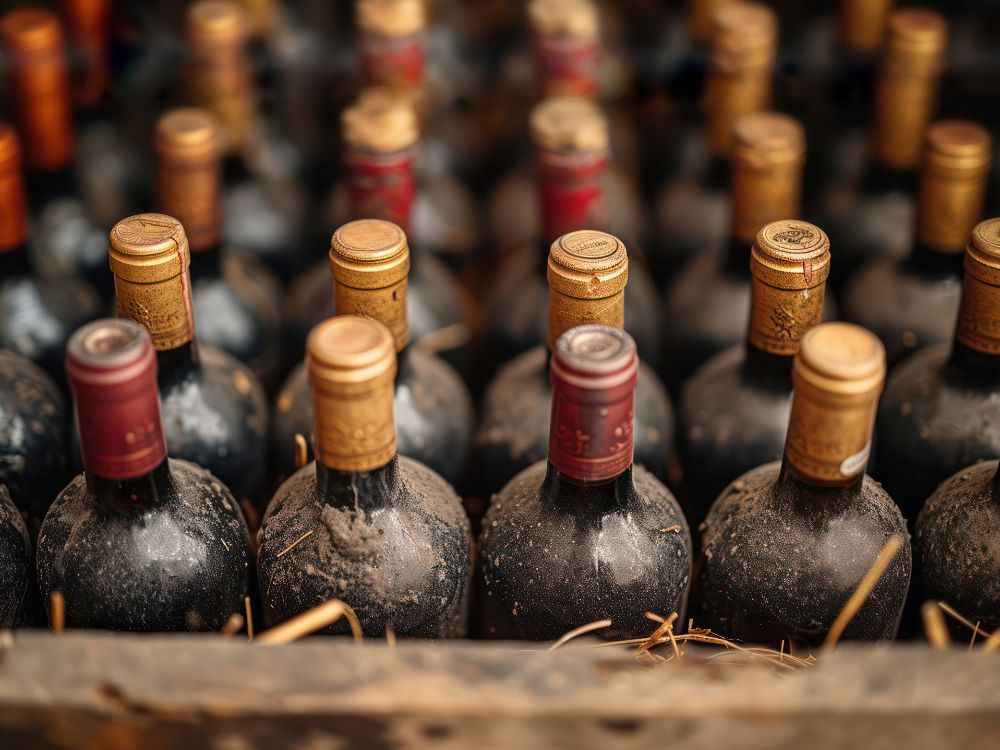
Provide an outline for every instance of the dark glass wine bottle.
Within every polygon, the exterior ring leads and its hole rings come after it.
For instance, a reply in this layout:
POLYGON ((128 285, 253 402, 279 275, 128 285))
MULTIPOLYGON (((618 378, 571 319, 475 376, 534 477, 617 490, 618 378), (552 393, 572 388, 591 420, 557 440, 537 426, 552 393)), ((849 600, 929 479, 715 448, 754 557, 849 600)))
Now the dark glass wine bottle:
POLYGON ((926 502, 917 519, 915 533, 915 551, 924 599, 946 602, 971 621, 978 624, 982 632, 991 633, 1000 627, 1000 558, 997 554, 997 546, 1000 539, 1000 479, 997 460, 979 462, 961 470, 940 484, 926 502))
MULTIPOLYGON (((315 398, 314 446, 317 459, 283 482, 269 505, 259 535, 258 565, 265 620, 273 625, 330 599, 341 599, 353 608, 367 637, 383 637, 389 628, 399 637, 458 637, 465 633, 472 562, 470 526, 455 492, 439 475, 414 459, 398 456, 393 408, 396 370, 396 336, 380 322, 344 314, 320 324, 309 337, 307 348, 308 375, 315 398)), ((347 632, 342 621, 325 632, 347 632)))
POLYGON ((222 245, 222 183, 220 142, 217 124, 209 111, 193 108, 179 108, 164 114, 157 123, 155 141, 158 158, 158 203, 163 212, 177 218, 183 226, 192 252, 191 291, 194 312, 199 322, 199 340, 229 354, 250 366, 267 388, 276 389, 284 372, 282 327, 278 281, 253 257, 222 245))
MULTIPOLYGON (((638 222, 628 222, 623 190, 611 179, 608 120, 596 104, 580 97, 557 97, 543 101, 531 111, 531 131, 535 157, 535 178, 529 182, 533 205, 541 207, 541 233, 531 232, 532 239, 512 251, 493 282, 486 312, 487 359, 497 365, 545 341, 549 292, 544 279, 549 246, 567 232, 586 229, 602 229, 630 239, 638 235, 638 222)), ((647 271, 638 263, 630 267, 629 294, 626 298, 625 327, 636 340, 644 360, 657 364, 660 358, 659 299, 647 271)), ((520 210, 508 210, 510 224, 520 221, 520 210)))
POLYGON ((981 217, 988 175, 992 159, 992 144, 988 132, 977 124, 956 120, 943 120, 928 127, 919 192, 915 240, 909 256, 902 260, 882 256, 861 267, 848 282, 843 295, 843 314, 846 319, 866 327, 879 336, 886 348, 888 362, 891 368, 915 350, 925 346, 947 342, 952 335, 960 301, 963 251, 971 231, 981 217))
POLYGON ((548 461, 540 460, 514 477, 493 500, 482 526, 477 582, 483 635, 493 638, 551 640, 578 626, 606 618, 613 624, 599 635, 611 639, 636 637, 648 630, 647 610, 684 619, 691 574, 691 537, 683 513, 670 491, 646 470, 633 466, 634 394, 639 363, 634 342, 622 329, 588 324, 568 330, 554 344, 551 364, 552 398, 548 461))
MULTIPOLYGON (((683 145, 676 157, 677 167, 655 197, 653 207, 656 237, 650 244, 650 263, 661 276, 672 276, 709 248, 722 246, 726 238, 726 216, 729 209, 729 163, 735 123, 741 116, 765 110, 771 103, 779 24, 773 11, 759 3, 727 3, 709 12, 712 19, 711 48, 705 88, 705 121, 681 134, 683 145)), ((706 4, 699 3, 691 9, 704 8, 708 11, 706 4)), ((773 219, 799 215, 795 211, 773 219)))
POLYGON ((728 484, 742 474, 761 465, 782 458, 792 398, 792 361, 804 332, 821 322, 826 279, 830 270, 830 244, 823 230, 806 222, 782 220, 762 227, 750 251, 751 291, 750 320, 745 343, 720 352, 703 364, 685 383, 678 406, 677 448, 683 474, 685 510, 693 527, 703 521, 709 506, 728 484))
POLYGON ((70 482, 54 501, 40 529, 37 557, 39 586, 45 602, 57 590, 65 598, 67 627, 138 631, 216 630, 244 606, 251 560, 247 528, 238 504, 222 483, 202 467, 168 456, 157 393, 157 360, 150 338, 140 325, 124 320, 98 320, 83 327, 71 337, 67 350, 67 376, 73 393, 85 471, 70 482))
POLYGON ((890 377, 879 410, 873 472, 897 501, 910 522, 916 519, 922 503, 944 479, 977 461, 993 459, 1000 454, 1000 403, 997 377, 1000 372, 1000 334, 994 322, 1000 317, 1000 217, 982 222, 974 228, 964 256, 965 271, 960 306, 953 343, 930 346, 910 356, 890 377))
POLYGON ((746 114, 735 124, 730 152, 732 171, 732 212, 729 241, 723 246, 707 247, 676 276, 668 287, 662 328, 665 341, 665 371, 668 384, 676 387, 712 355, 740 342, 746 333, 750 308, 751 280, 748 272, 747 251, 762 225, 801 214, 802 169, 805 156, 805 135, 800 123, 787 116, 769 112, 746 114))
POLYGON ((895 636, 910 581, 911 556, 906 523, 889 494, 865 473, 878 397, 885 378, 884 350, 876 336, 850 323, 830 323, 817 326, 804 333, 793 366, 794 393, 783 459, 752 470, 731 483, 714 503, 705 521, 697 595, 701 610, 694 617, 695 624, 734 639, 776 647, 781 643, 819 645, 889 539, 898 534, 905 541, 842 635, 851 640, 891 639, 895 636))
MULTIPOLYGON (((339 226, 353 219, 379 219, 396 223, 410 239, 420 200, 428 185, 416 169, 417 150, 420 145, 419 123, 413 106, 385 89, 364 89, 354 104, 345 109, 341 117, 347 175, 334 190, 337 209, 331 212, 332 226, 339 226)), ((407 314, 413 341, 419 341, 429 334, 451 327, 464 329, 467 341, 469 322, 464 307, 465 301, 454 277, 432 248, 426 247, 418 235, 414 240, 407 294, 407 314)), ((314 326, 335 314, 329 260, 318 263, 292 284, 284 301, 289 333, 289 360, 297 364, 302 361, 306 337, 314 326)), ((442 355, 457 365, 468 365, 468 346, 443 347, 442 355)))
POLYGON ((35 232, 31 250, 36 268, 44 276, 61 280, 81 277, 103 294, 111 295, 111 284, 107 274, 104 230, 93 222, 80 198, 75 171, 75 139, 69 81, 64 56, 64 39, 58 16, 45 8, 24 8, 7 13, 0 22, 0 37, 8 63, 8 90, 23 148, 24 161, 28 175, 29 198, 35 232))
POLYGON ((208 110, 214 115, 221 130, 224 157, 223 168, 225 181, 223 233, 225 244, 251 253, 281 280, 287 282, 306 269, 314 258, 308 250, 314 244, 307 241, 310 217, 309 198, 298 179, 301 163, 300 154, 258 110, 258 94, 247 46, 245 16, 238 4, 224 0, 199 0, 188 8, 185 21, 186 46, 184 76, 186 102, 208 110))
POLYGON ((267 402, 262 386, 250 369, 222 351, 198 344, 195 338, 195 321, 191 299, 190 252, 185 232, 178 219, 161 214, 141 214, 121 220, 110 232, 108 255, 115 282, 119 315, 142 324, 149 332, 156 350, 159 369, 158 379, 167 444, 173 457, 186 459, 207 469, 224 483, 238 499, 259 501, 266 473, 267 402))
POLYGON ((0 484, 7 488, 13 501, 28 522, 34 536, 52 500, 68 478, 67 457, 69 422, 64 397, 54 382, 42 371, 26 359, 0 348, 0 484))
MULTIPOLYGON (((455 486, 462 485, 474 415, 470 396, 458 375, 445 361, 410 343, 408 284, 411 257, 405 232, 393 223, 375 219, 363 219, 343 225, 332 235, 328 266, 333 275, 333 293, 337 313, 362 315, 382 322, 393 332, 399 364, 395 381, 395 419, 400 452, 429 467, 455 486)), ((278 395, 272 434, 271 452, 279 475, 288 477, 294 470, 295 435, 308 437, 313 425, 312 405, 314 398, 307 375, 307 368, 304 362, 291 374, 278 395)))
POLYGON ((15 130, 5 123, 0 123, 0 345, 31 360, 61 382, 66 339, 77 327, 99 315, 100 299, 91 287, 83 281, 72 279, 50 280, 36 274, 31 264, 29 237, 29 224, 23 179, 21 171, 21 150, 15 130))
MULTIPOLYGON (((622 328, 626 286, 630 269, 625 245, 614 236, 598 231, 582 230, 563 235, 552 244, 548 261, 548 351, 541 345, 528 350, 502 367, 487 388, 483 400, 480 422, 473 449, 475 454, 474 488, 482 499, 488 498, 517 474, 545 457, 548 451, 552 387, 549 375, 549 352, 557 339, 570 328, 591 322, 622 328)), ((666 460, 673 442, 673 411, 667 394, 654 371, 644 363, 640 363, 635 399, 635 461, 663 480, 666 474, 666 460)))
POLYGON ((838 260, 830 281, 837 293, 845 281, 861 264, 882 256, 903 258, 910 246, 914 211, 913 193, 926 130, 935 109, 938 82, 947 41, 947 29, 944 19, 936 13, 920 8, 905 8, 894 11, 889 17, 875 87, 871 160, 858 185, 849 178, 835 182, 824 191, 816 211, 830 235, 838 260))
POLYGON ((34 585, 32 578, 32 549, 27 529, 19 511, 12 501, 6 487, 0 483, 0 629, 12 629, 21 624, 24 604, 30 587, 34 585))

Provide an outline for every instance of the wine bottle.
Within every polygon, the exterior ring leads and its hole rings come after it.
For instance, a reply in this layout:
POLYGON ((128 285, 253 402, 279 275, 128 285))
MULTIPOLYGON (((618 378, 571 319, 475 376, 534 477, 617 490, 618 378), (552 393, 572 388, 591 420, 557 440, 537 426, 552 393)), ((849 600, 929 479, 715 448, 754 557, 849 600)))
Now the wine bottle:
MULTIPOLYGON (((876 336, 853 324, 831 323, 814 327, 803 335, 792 373, 794 392, 783 459, 751 470, 729 485, 714 503, 705 520, 698 588, 700 610, 693 622, 734 639, 777 647, 782 642, 818 646, 891 536, 908 538, 906 523, 889 494, 865 473, 878 397, 885 378, 884 350, 876 336)), ((908 542, 901 547, 842 634, 844 638, 858 641, 894 638, 910 580, 911 556, 908 542)))
MULTIPOLYGON (((420 196, 427 194, 427 184, 415 167, 420 136, 417 115, 412 105, 383 88, 364 89, 356 101, 343 112, 341 118, 346 176, 334 189, 331 200, 336 207, 328 217, 334 227, 356 219, 380 219, 398 224, 414 243, 408 284, 407 301, 411 335, 414 341, 451 326, 467 331, 469 326, 462 293, 454 276, 439 258, 440 253, 422 243, 422 237, 412 234, 413 220, 420 210, 430 211, 441 218, 451 212, 439 200, 441 196, 432 189, 422 204, 420 196)), ((289 357, 296 365, 302 361, 306 337, 314 326, 335 314, 329 263, 326 259, 318 263, 292 284, 286 297, 285 308, 290 338, 289 357)), ((441 352, 450 362, 467 365, 468 347, 460 345, 442 348, 441 352)))
POLYGON ((943 120, 928 127, 920 184, 915 237, 910 255, 906 259, 877 258, 859 269, 845 287, 843 298, 843 317, 868 328, 883 340, 890 368, 920 347, 947 342, 952 334, 959 307, 961 287, 961 264, 965 243, 982 213, 987 179, 992 159, 992 145, 988 131, 973 123, 957 120, 943 120))
MULTIPOLYGON (((494 283, 487 305, 485 334, 490 362, 500 364, 546 340, 547 292, 544 275, 549 246, 561 236, 574 230, 603 229, 627 238, 638 237, 637 203, 621 188, 622 180, 612 177, 609 162, 609 131, 607 119, 596 103, 577 97, 556 97, 544 101, 532 110, 531 130, 535 153, 535 177, 527 182, 516 205, 524 205, 523 197, 531 196, 531 203, 541 209, 541 230, 528 232, 531 238, 511 253, 494 283)), ((626 329, 634 336, 645 360, 658 364, 660 348, 659 305, 655 287, 645 269, 638 262, 631 267, 625 317, 626 329)), ((505 212, 513 226, 522 211, 512 203, 505 212)))
POLYGON ((28 173, 28 192, 35 230, 35 238, 31 250, 35 265, 46 277, 58 279, 83 278, 102 294, 110 294, 102 229, 94 224, 80 198, 75 171, 75 142, 69 81, 64 56, 64 39, 58 16, 43 8, 24 8, 8 12, 0 21, 0 37, 8 62, 8 85, 17 127, 23 147, 24 162, 28 173))
POLYGON ((926 129, 934 110, 938 83, 947 40, 947 27, 943 17, 921 8, 902 8, 891 13, 887 24, 881 60, 876 78, 871 161, 859 185, 847 180, 836 182, 824 191, 817 209, 837 251, 838 262, 831 281, 835 292, 840 290, 844 282, 862 263, 881 256, 902 258, 911 244, 910 233, 914 208, 912 197, 926 129))
POLYGON ((61 382, 65 344, 71 333, 82 324, 99 316, 100 300, 96 292, 84 281, 73 279, 50 280, 36 274, 32 268, 31 247, 29 243, 29 223, 21 164, 21 150, 16 131, 7 123, 0 123, 0 345, 29 359, 61 382))
MULTIPOLYGON (((625 245, 614 236, 594 230, 580 230, 563 235, 553 243, 549 253, 547 274, 549 283, 547 349, 541 345, 526 351, 503 366, 485 391, 479 427, 473 448, 475 455, 475 488, 481 498, 488 498, 517 474, 545 457, 548 451, 552 386, 549 376, 549 352, 557 339, 570 328, 591 322, 620 328, 623 324, 626 286, 630 268, 625 245)), ((654 371, 641 361, 637 380, 635 419, 635 461, 662 480, 666 474, 666 460, 673 442, 673 413, 669 398, 654 371)))
POLYGON ((313 245, 304 240, 310 212, 308 195, 297 180, 302 161, 296 147, 283 139, 272 123, 258 114, 258 97, 247 46, 244 14, 236 3, 226 0, 200 0, 189 7, 185 19, 186 58, 183 77, 186 89, 186 103, 210 110, 221 128, 225 185, 223 234, 226 244, 250 252, 285 283, 307 268, 312 259, 307 250, 313 245))
POLYGON ((67 479, 67 438, 69 421, 63 395, 52 379, 28 360, 9 351, 0 348, 0 485, 6 487, 13 502, 25 518, 34 535, 52 500, 67 479))
POLYGON ((247 528, 238 505, 222 483, 201 466, 168 456, 157 393, 157 359, 150 338, 140 325, 124 320, 99 320, 82 327, 71 338, 67 348, 67 376, 73 393, 85 472, 72 480, 53 502, 40 530, 37 557, 39 587, 46 603, 56 590, 64 596, 67 627, 138 631, 218 630, 234 612, 242 612, 248 589, 248 572, 251 561, 247 528))
POLYGON ((185 232, 177 218, 149 213, 122 219, 110 232, 108 254, 115 283, 119 316, 139 322, 150 332, 156 352, 159 390, 162 402, 164 430, 171 455, 200 465, 219 478, 239 500, 259 500, 266 469, 267 401, 262 387, 251 369, 219 350, 196 342, 189 270, 190 252, 185 232))
POLYGON ((952 343, 932 345, 910 356, 892 374, 879 409, 874 474, 892 494, 909 520, 915 520, 921 505, 941 481, 975 462, 1000 456, 1000 432, 991 426, 1000 423, 1000 406, 996 376, 1000 369, 1000 342, 993 323, 1000 308, 1000 217, 982 222, 974 228, 964 254, 964 277, 959 312, 952 343))
POLYGON ((1000 564, 995 551, 1000 532, 1000 483, 997 460, 990 460, 966 467, 942 482, 927 500, 917 519, 914 545, 924 600, 944 601, 975 623, 986 634, 1000 628, 1000 590, 996 587, 1000 577, 1000 564))
POLYGON ((35 584, 32 578, 32 551, 28 532, 20 513, 11 500, 8 489, 0 483, 0 584, 0 628, 12 629, 21 624, 24 604, 30 587, 35 584))
MULTIPOLYGON (((466 467, 466 455, 472 432, 473 410, 470 396, 456 372, 442 359, 410 344, 408 285, 411 255, 405 233, 394 223, 375 219, 362 219, 342 225, 332 236, 329 255, 329 268, 333 275, 333 293, 337 313, 361 315, 383 322, 393 332, 399 367, 395 370, 396 428, 400 451, 432 469, 454 486, 461 486, 466 467)), ((314 398, 307 375, 307 363, 302 363, 289 377, 278 396, 274 417, 271 452, 275 458, 279 475, 288 476, 294 471, 295 435, 309 436, 313 424, 312 403, 314 398)))
MULTIPOLYGON (((654 196, 655 231, 660 239, 650 244, 650 262, 660 277, 670 277, 708 247, 721 246, 725 240, 726 213, 728 209, 729 160, 735 123, 743 115, 764 110, 770 105, 779 26, 773 11, 759 3, 725 3, 713 13, 710 60, 705 87, 705 123, 679 136, 678 142, 683 143, 676 158, 680 162, 669 181, 654 196)), ((798 215, 793 211, 775 219, 798 215)))
POLYGON ((721 351, 700 367, 686 382, 678 405, 677 448, 683 474, 685 509, 693 526, 702 522, 712 502, 732 480, 758 466, 782 458, 792 398, 792 362, 805 331, 821 322, 825 282, 830 270, 830 244, 823 230, 804 221, 784 220, 768 224, 759 231, 750 252, 751 289, 750 320, 745 343, 721 351))
POLYGON ((218 126, 209 111, 193 108, 177 108, 159 117, 156 128, 155 143, 158 159, 157 183, 159 208, 166 214, 176 217, 184 227, 193 256, 191 267, 191 292, 194 314, 200 322, 199 340, 229 354, 250 366, 266 388, 277 388, 284 370, 281 311, 277 299, 281 291, 277 279, 249 255, 222 246, 222 178, 218 126))
POLYGON ((540 460, 518 474, 495 496, 485 518, 480 539, 478 583, 483 635, 493 638, 540 640, 554 639, 580 625, 607 618, 613 625, 599 634, 608 639, 634 638, 649 629, 643 612, 676 613, 683 623, 691 569, 691 538, 684 515, 670 491, 642 467, 633 468, 634 393, 639 365, 635 343, 624 330, 598 325, 581 325, 562 334, 554 344, 551 365, 552 397, 548 460, 540 460))
POLYGON ((765 224, 801 214, 802 169, 805 157, 805 135, 800 123, 787 116, 769 111, 743 116, 733 129, 731 193, 733 199, 729 241, 722 246, 707 247, 678 274, 668 286, 663 328, 667 382, 677 386, 711 356, 741 341, 747 329, 751 290, 750 276, 747 272, 747 247, 753 243, 759 229, 765 224))
MULTIPOLYGON (((465 633, 472 560, 470 527, 454 490, 437 474, 415 459, 398 456, 393 411, 397 335, 375 320, 342 314, 319 325, 309 337, 307 352, 308 375, 315 398, 315 460, 283 483, 270 503, 261 528, 258 562, 265 619, 273 625, 330 599, 342 599, 355 610, 366 637, 382 637, 388 629, 403 637, 456 637, 465 633)), ((325 632, 345 632, 343 620, 325 632)))

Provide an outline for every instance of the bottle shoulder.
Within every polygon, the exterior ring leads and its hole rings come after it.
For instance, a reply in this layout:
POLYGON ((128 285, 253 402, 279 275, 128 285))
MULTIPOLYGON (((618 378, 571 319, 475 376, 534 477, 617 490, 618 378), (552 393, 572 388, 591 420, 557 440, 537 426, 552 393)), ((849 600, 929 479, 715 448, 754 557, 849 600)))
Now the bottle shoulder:
POLYGON ((161 376, 160 389, 165 409, 177 402, 177 408, 190 408, 190 402, 200 397, 203 407, 215 412, 223 405, 240 404, 243 411, 248 412, 256 418, 267 419, 267 401, 264 389, 256 375, 247 365, 215 346, 198 344, 199 361, 197 366, 181 373, 175 378, 161 376))

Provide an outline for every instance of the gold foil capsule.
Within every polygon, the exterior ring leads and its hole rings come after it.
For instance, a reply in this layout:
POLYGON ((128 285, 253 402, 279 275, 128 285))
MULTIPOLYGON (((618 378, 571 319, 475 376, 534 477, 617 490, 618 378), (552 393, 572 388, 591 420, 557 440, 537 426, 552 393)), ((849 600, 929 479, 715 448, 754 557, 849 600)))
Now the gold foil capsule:
POLYGON ((0 252, 11 250, 19 246, 27 239, 28 233, 27 208, 26 197, 21 169, 21 160, 20 147, 16 131, 10 124, 0 122, 0 252))
POLYGON ((967 246, 964 261, 964 275, 962 297, 956 333, 958 341, 972 349, 990 355, 1000 354, 1000 218, 991 218, 980 223, 974 228, 967 246))
POLYGON ((422 32, 426 25, 426 9, 424 0, 359 0, 356 6, 358 28, 363 32, 386 37, 405 37, 422 32))
POLYGON ((883 38, 887 19, 893 0, 840 0, 839 23, 839 37, 842 44, 849 49, 861 52, 873 52, 877 50, 883 38))
POLYGON ((559 153, 585 153, 605 151, 609 145, 608 121, 599 105, 584 97, 565 95, 546 99, 532 109, 530 121, 532 139, 537 147, 559 153))

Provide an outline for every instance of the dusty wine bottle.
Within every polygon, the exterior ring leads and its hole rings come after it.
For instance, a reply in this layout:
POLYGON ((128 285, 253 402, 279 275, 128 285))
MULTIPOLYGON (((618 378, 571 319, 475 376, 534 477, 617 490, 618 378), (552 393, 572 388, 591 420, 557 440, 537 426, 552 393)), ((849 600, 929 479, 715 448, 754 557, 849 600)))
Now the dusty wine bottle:
POLYGON ((964 247, 973 228, 981 218, 992 155, 991 138, 986 130, 972 122, 944 119, 928 127, 919 187, 915 237, 909 256, 903 260, 881 257, 863 266, 848 282, 843 295, 843 314, 846 319, 866 327, 878 335, 885 345, 890 368, 918 348, 948 341, 953 332, 961 296, 961 266, 964 247))
POLYGON ((222 245, 222 173, 219 129, 213 115, 206 110, 179 107, 161 116, 156 124, 155 145, 158 158, 157 184, 159 207, 164 213, 178 219, 184 228, 192 255, 190 272, 193 310, 199 322, 199 339, 204 343, 217 348, 247 364, 267 387, 277 388, 283 371, 281 310, 277 300, 280 290, 277 279, 247 255, 222 245))
POLYGON ((707 247, 674 278, 667 290, 664 324, 666 379, 673 386, 678 385, 711 356, 740 342, 746 333, 750 308, 751 280, 747 270, 747 249, 754 241, 760 228, 768 223, 801 215, 802 172, 806 149, 804 129, 797 121, 785 115, 771 112, 758 112, 740 117, 732 131, 731 162, 731 180, 732 210, 729 241, 722 247, 707 247))
POLYGON ((21 624, 23 609, 30 586, 34 585, 32 578, 32 550, 28 532, 21 514, 12 501, 6 487, 0 483, 0 628, 12 629, 21 624))
POLYGON ((990 460, 1000 455, 1000 402, 998 398, 997 374, 1000 370, 1000 339, 995 321, 1000 317, 1000 217, 982 222, 973 229, 964 254, 964 279, 953 343, 929 346, 907 358, 891 375, 879 408, 876 447, 873 465, 875 477, 883 482, 910 521, 915 520, 923 502, 943 480, 977 461, 990 460))
MULTIPOLYGON (((591 229, 567 233, 552 244, 548 257, 548 312, 547 345, 530 349, 507 363, 488 386, 484 395, 480 424, 474 443, 476 490, 486 499, 518 473, 545 457, 548 450, 552 387, 548 372, 549 353, 559 336, 574 326, 595 323, 621 328, 623 324, 626 286, 630 271, 628 255, 622 241, 611 235, 591 229)), ((666 473, 666 459, 673 441, 672 409, 667 393, 651 368, 640 362, 636 392, 635 461, 662 479, 666 473)))
POLYGON ((844 632, 843 638, 861 640, 891 639, 895 636, 910 579, 911 558, 905 521, 889 495, 865 473, 877 402, 885 377, 884 349, 876 336, 853 324, 829 323, 814 327, 803 335, 792 373, 794 393, 783 460, 757 467, 731 483, 712 506, 705 521, 697 596, 701 606, 694 623, 735 639, 777 647, 780 642, 818 645, 889 539, 897 534, 904 542, 844 632))
MULTIPOLYGON (((410 345, 407 301, 410 253, 406 235, 401 228, 391 222, 374 219, 362 219, 345 224, 336 230, 331 238, 328 270, 333 273, 335 306, 339 314, 364 315, 385 324, 392 332, 398 359, 395 378, 396 431, 401 453, 425 464, 454 485, 461 485, 466 467, 466 455, 472 432, 473 409, 469 393, 456 372, 442 359, 410 345)), ((296 434, 308 436, 313 424, 312 406, 314 399, 307 374, 307 364, 301 364, 289 377, 278 396, 272 444, 279 472, 287 476, 292 473, 296 434)))
MULTIPOLYGON (((471 572, 471 532, 459 498, 440 476, 414 459, 398 456, 393 408, 397 336, 382 324, 369 318, 341 315, 318 325, 307 340, 307 366, 315 403, 315 460, 283 483, 268 507, 259 535, 259 571, 265 616, 272 625, 330 599, 341 599, 354 608, 366 637, 382 637, 390 627, 396 635, 428 638, 461 636, 465 633, 471 572)), ((341 622, 327 632, 347 632, 341 622)))
POLYGON ((146 213, 123 219, 110 231, 108 255, 115 282, 119 316, 137 321, 150 332, 159 366, 158 379, 167 443, 173 457, 186 459, 213 472, 240 499, 258 500, 266 469, 267 402, 262 386, 249 368, 218 349, 197 344, 189 274, 190 252, 185 232, 178 219, 162 214, 146 213))
POLYGON ((825 285, 831 261, 829 240, 820 228, 803 221, 785 220, 768 224, 759 231, 750 252, 751 289, 750 320, 745 343, 720 352, 705 363, 686 382, 679 402, 677 447, 683 473, 685 508, 692 525, 701 523, 710 505, 727 484, 749 470, 782 457, 792 400, 792 364, 803 334, 822 320, 825 285))
POLYGON ((632 466, 635 383, 639 364, 634 341, 622 330, 606 326, 586 325, 570 329, 554 342, 551 366, 552 390, 548 456, 515 476, 494 499, 482 525, 478 580, 482 634, 490 638, 551 640, 582 624, 608 618, 613 624, 600 635, 610 639, 635 637, 649 628, 643 612, 676 613, 683 623, 691 569, 691 539, 685 518, 671 492, 646 470, 632 466))
POLYGON ((73 392, 85 471, 69 483, 54 501, 40 529, 37 558, 39 587, 46 603, 54 590, 63 593, 68 627, 139 631, 218 630, 234 612, 243 612, 251 560, 247 528, 238 505, 222 483, 202 467, 167 455, 156 383, 156 354, 144 328, 127 320, 100 320, 82 327, 71 337, 67 350, 67 377, 73 392))

